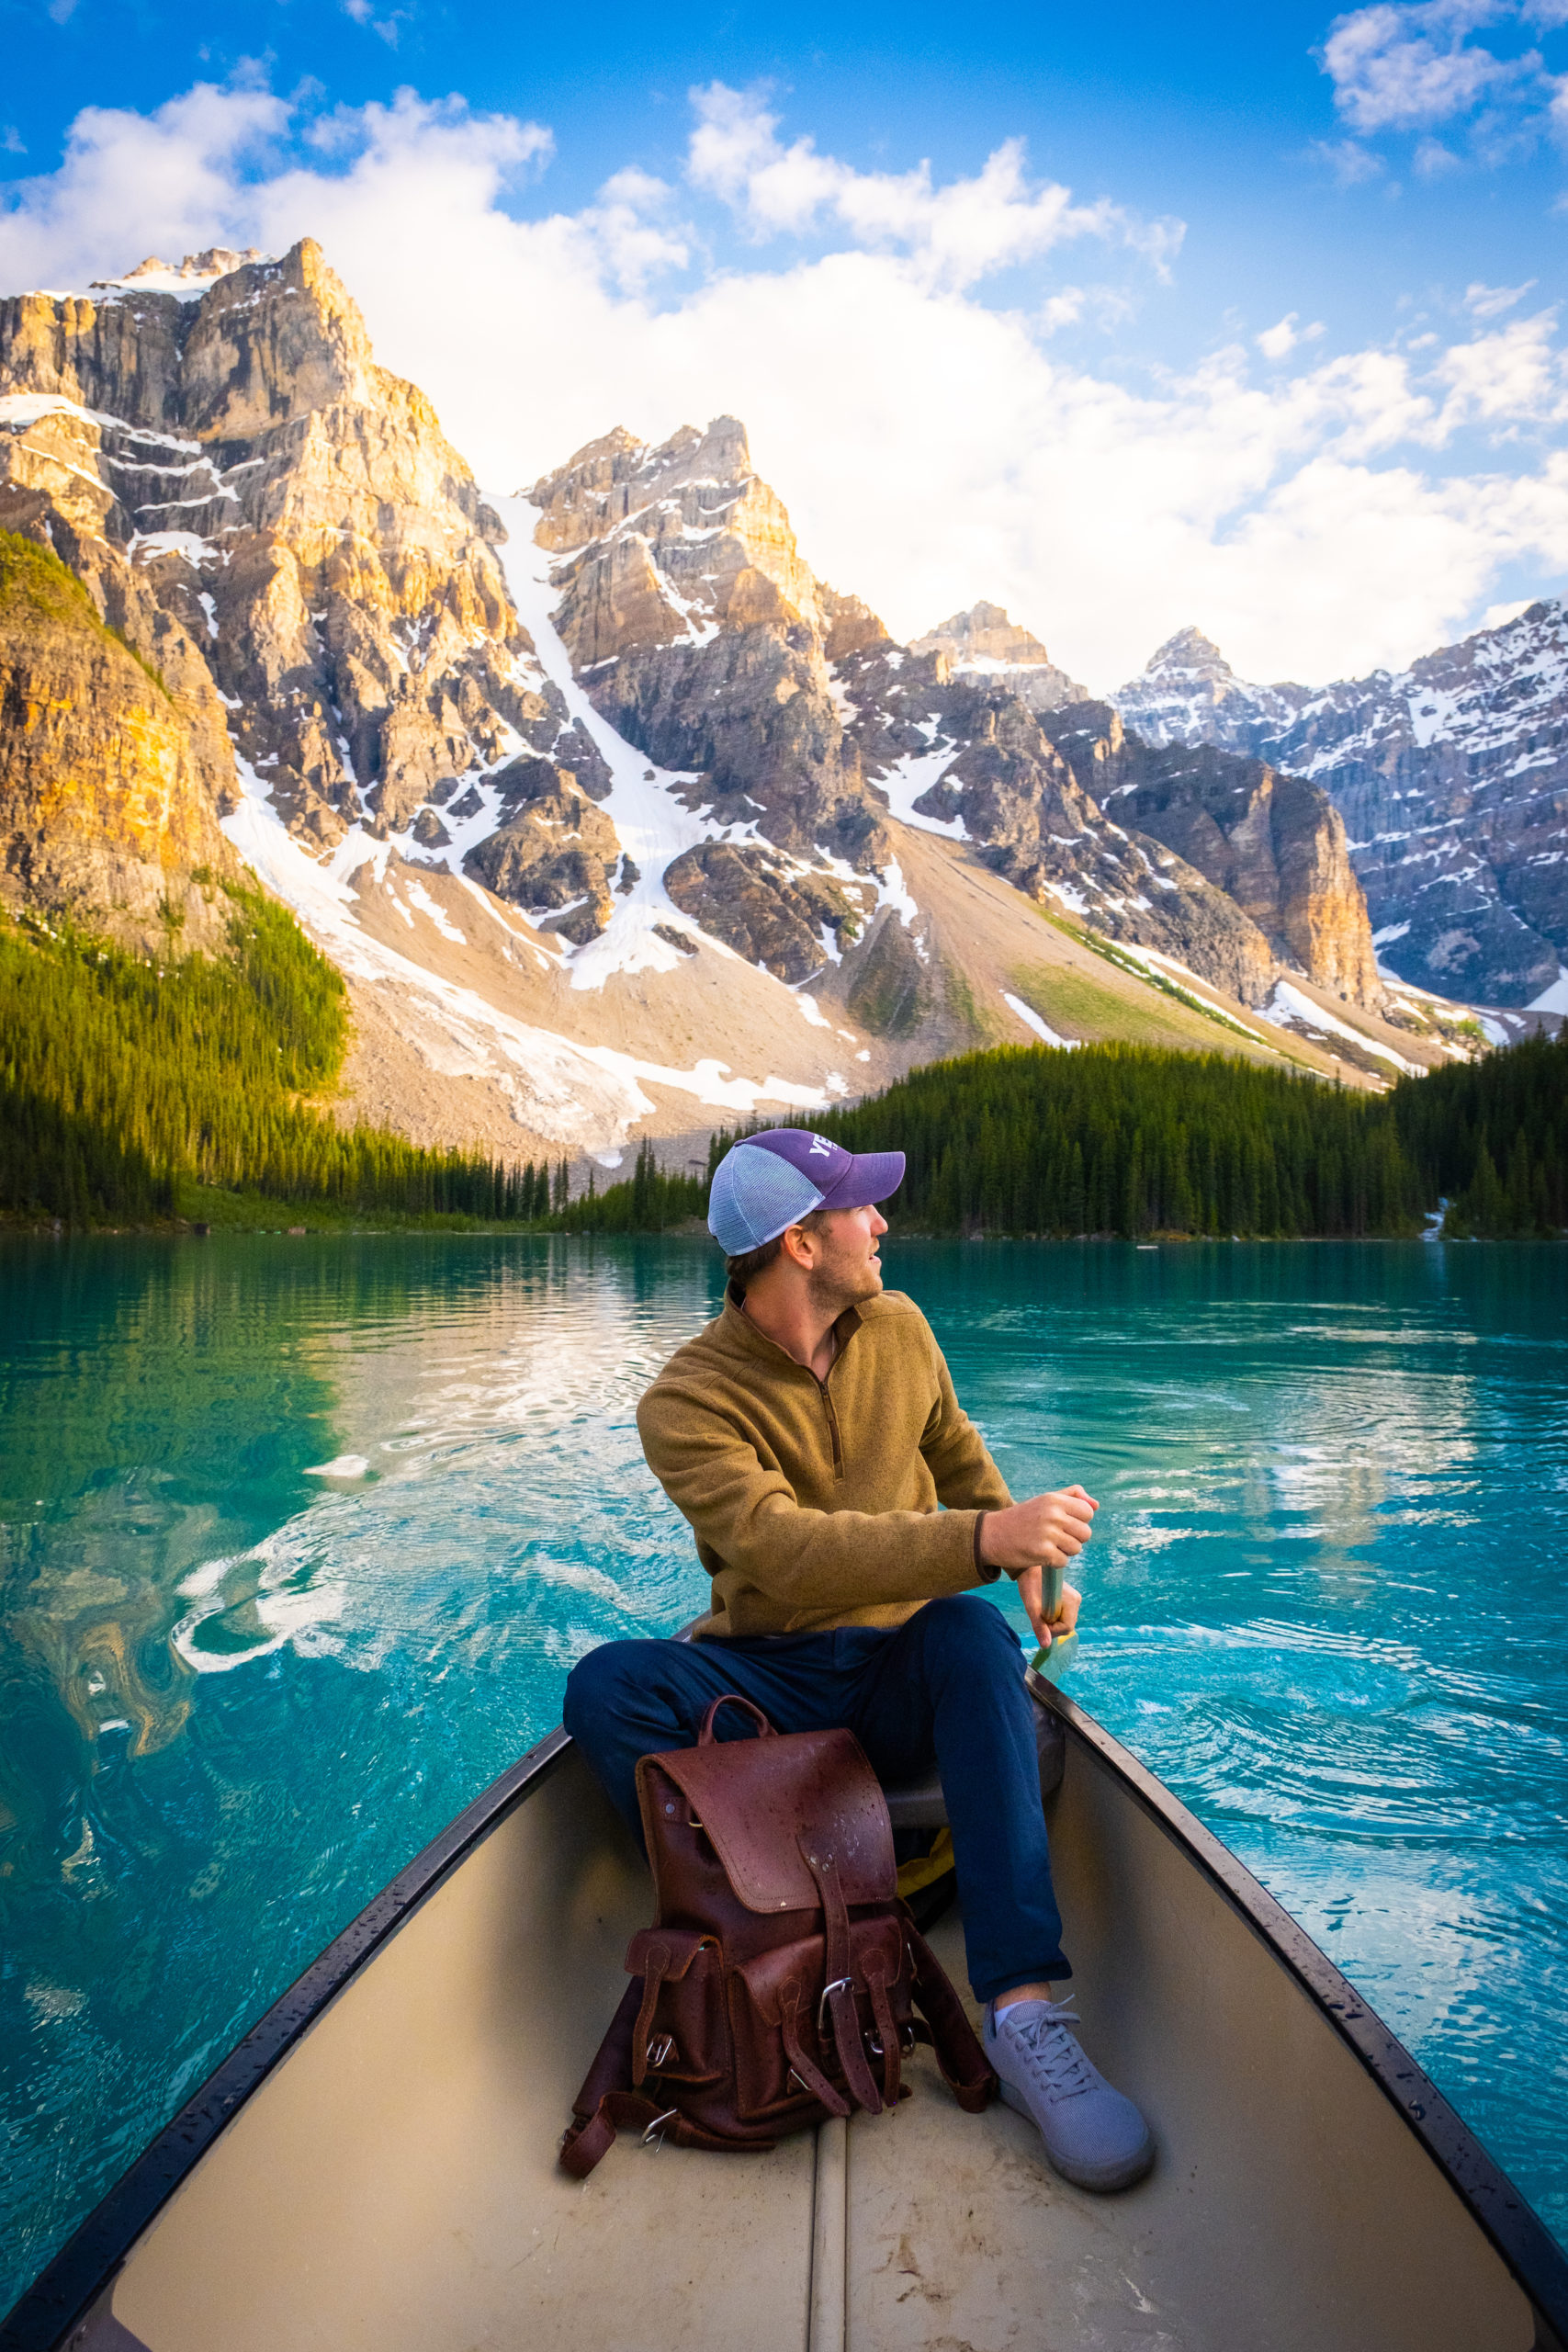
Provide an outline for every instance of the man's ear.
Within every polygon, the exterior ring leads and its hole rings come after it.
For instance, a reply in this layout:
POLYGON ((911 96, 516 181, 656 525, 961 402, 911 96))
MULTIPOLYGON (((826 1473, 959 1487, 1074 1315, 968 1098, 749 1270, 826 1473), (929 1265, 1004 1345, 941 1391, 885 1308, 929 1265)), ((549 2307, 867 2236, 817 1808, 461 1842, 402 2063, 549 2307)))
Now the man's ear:
POLYGON ((787 1227, 782 1238, 784 1253, 795 1263, 808 1272, 813 1267, 815 1257, 814 1238, 802 1225, 787 1227))

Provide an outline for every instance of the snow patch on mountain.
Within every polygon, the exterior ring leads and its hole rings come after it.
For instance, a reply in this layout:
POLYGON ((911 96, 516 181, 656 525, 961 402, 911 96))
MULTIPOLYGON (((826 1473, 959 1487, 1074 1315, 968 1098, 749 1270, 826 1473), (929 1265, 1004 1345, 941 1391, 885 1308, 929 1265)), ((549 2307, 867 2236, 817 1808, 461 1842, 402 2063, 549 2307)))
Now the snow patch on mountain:
POLYGON ((1314 1032, 1320 1035, 1336 1035, 1353 1044, 1359 1050, 1387 1061, 1404 1075, 1421 1075, 1423 1069, 1328 1012, 1283 978, 1277 982, 1269 1002, 1259 1009, 1260 1017, 1276 1026, 1314 1032))
POLYGON ((697 939, 707 937, 674 903, 664 888, 664 872, 677 855, 706 840, 750 838, 755 829, 718 827, 686 804, 697 777, 656 767, 601 716, 577 678, 552 617, 558 595, 550 577, 552 557, 534 538, 541 511, 524 497, 490 499, 507 528, 508 538, 500 554, 513 605, 534 641, 544 674, 560 690, 571 718, 581 724, 609 768, 613 788, 599 805, 614 824, 624 852, 639 870, 631 892, 620 894, 606 928, 567 957, 574 989, 602 989, 613 974, 675 970, 682 952, 659 932, 675 930, 697 939))
POLYGON ((957 754, 958 746, 945 740, 929 752, 907 753, 876 778, 877 788, 886 795, 891 813, 907 825, 960 842, 970 838, 961 815, 946 820, 919 812, 914 804, 938 783, 957 754))
POLYGON ((1015 1015, 1046 1046, 1065 1050, 1075 1050, 1081 1041, 1064 1037, 1054 1031, 1031 1006, 1014 994, 1001 990, 1002 1000, 1015 1015))
MULTIPOLYGON (((382 883, 393 846, 353 829, 326 861, 317 862, 282 824, 262 777, 239 755, 235 758, 243 799, 222 825, 231 842, 270 889, 289 906, 342 972, 366 982, 393 985, 404 993, 408 1037, 432 1067, 445 1075, 495 1079, 514 1102, 520 1121, 550 1141, 573 1146, 609 1127, 622 1139, 657 1107, 637 1084, 640 1079, 690 1094, 705 1107, 750 1114, 763 1099, 800 1109, 820 1109, 832 1089, 800 1086, 771 1074, 760 1082, 734 1077, 714 1058, 687 1070, 650 1062, 604 1046, 581 1046, 503 1012, 470 989, 446 980, 378 942, 364 930, 355 911, 365 882, 382 883)), ((420 884, 404 881, 410 896, 438 912, 420 884)))

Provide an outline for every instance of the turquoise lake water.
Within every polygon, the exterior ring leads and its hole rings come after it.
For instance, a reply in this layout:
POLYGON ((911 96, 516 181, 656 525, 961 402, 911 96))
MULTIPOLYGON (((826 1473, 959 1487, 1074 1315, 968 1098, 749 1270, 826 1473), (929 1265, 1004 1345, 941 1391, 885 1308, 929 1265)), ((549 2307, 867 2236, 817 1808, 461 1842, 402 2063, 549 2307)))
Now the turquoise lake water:
MULTIPOLYGON (((641 1464, 632 1407, 659 1363, 717 1304, 717 1263, 694 1244, 261 1236, 197 1241, 10 1242, 0 1248, 0 2112, 7 2141, 0 2310, 293 1975, 469 1797, 554 1723, 570 1664, 607 1635, 673 1630, 705 1600, 687 1535, 641 1464)), ((1180 1248, 897 1244, 887 1275, 923 1304, 1015 1493, 1079 1478, 1100 1500, 1074 1693, 1139 1752, 1298 1916, 1411 2047, 1562 2239, 1568 2232, 1568 1248, 1395 1245, 1180 1248)))

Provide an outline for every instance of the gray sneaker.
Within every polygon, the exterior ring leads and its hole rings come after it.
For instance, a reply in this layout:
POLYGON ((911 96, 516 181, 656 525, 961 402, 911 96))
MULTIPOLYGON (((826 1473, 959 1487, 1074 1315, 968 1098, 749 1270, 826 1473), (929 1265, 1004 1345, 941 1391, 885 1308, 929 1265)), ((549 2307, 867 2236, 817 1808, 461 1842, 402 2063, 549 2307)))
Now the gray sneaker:
POLYGON ((987 2003, 983 2039, 986 2056, 999 2076, 1002 2099, 1038 2125, 1051 2165, 1073 2183, 1090 2190, 1110 2191, 1130 2187, 1147 2172, 1155 2157, 1154 2141, 1136 2105, 1104 2081, 1067 2028, 1079 2021, 1069 2005, 1031 1999, 1010 2005, 998 2027, 993 2003, 987 2003))

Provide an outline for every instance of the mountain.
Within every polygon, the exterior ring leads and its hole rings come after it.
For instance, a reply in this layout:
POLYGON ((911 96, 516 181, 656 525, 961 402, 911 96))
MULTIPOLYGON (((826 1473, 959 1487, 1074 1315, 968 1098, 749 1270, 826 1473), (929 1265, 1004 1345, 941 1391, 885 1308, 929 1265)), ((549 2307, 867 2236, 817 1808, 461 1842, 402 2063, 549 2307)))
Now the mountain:
POLYGON ((223 939, 223 919, 196 876, 238 876, 239 865, 220 827, 217 797, 202 773, 200 730, 161 676, 105 624, 84 586, 49 550, 15 533, 0 530, 0 735, 5 750, 5 822, 0 833, 0 901, 58 910, 76 906, 104 910, 111 929, 152 948, 183 933, 187 945, 209 945, 223 939))
POLYGON ((1376 1079, 1443 1055, 1444 1012, 1382 1008, 1363 950, 1366 919, 1325 798, 1249 755, 1170 761, 1066 681, 995 605, 953 617, 926 652, 897 646, 865 604, 816 578, 733 418, 651 445, 618 428, 515 497, 483 496, 419 390, 377 365, 357 308, 310 240, 279 259, 211 250, 71 294, 25 294, 0 304, 0 525, 49 571, 50 615, 11 603, 0 617, 0 892, 146 944, 213 944, 210 877, 243 861, 294 912, 345 977, 355 1031, 340 1114, 509 1155, 592 1149, 612 1164, 633 1131, 660 1135, 676 1159, 720 1117, 818 1107, 975 1044, 1131 1036, 1376 1079))
POLYGON ((1033 898, 1089 918, 1100 933, 1167 956, 1251 1007, 1269 1001, 1282 963, 1358 1006, 1382 1005, 1362 892, 1350 869, 1342 822, 1320 789, 1279 779, 1260 763, 1221 752, 1173 758, 1125 730, 1116 712, 1082 695, 1046 708, 1032 707, 988 673, 954 672, 947 655, 872 645, 837 664, 852 734, 866 768, 897 816, 978 844, 985 861, 1033 898))
POLYGON ((1113 699, 1126 724, 1157 745, 1210 746, 1263 760, 1324 787, 1344 817, 1383 964, 1405 981, 1476 1002, 1527 1007, 1546 996, 1556 1010, 1568 1010, 1560 972, 1568 963, 1568 612, 1556 601, 1535 604, 1515 619, 1423 658, 1403 673, 1384 671, 1316 688, 1287 684, 1258 687, 1236 678, 1216 647, 1194 628, 1173 637, 1113 699))
POLYGON ((918 655, 942 655, 952 673, 983 677, 1003 685, 1020 699, 1037 710, 1052 709, 1064 703, 1090 699, 1088 691, 1051 662, 1045 647, 1026 629, 1011 623, 1005 608, 982 601, 964 612, 952 616, 925 635, 911 641, 909 651, 918 655))

